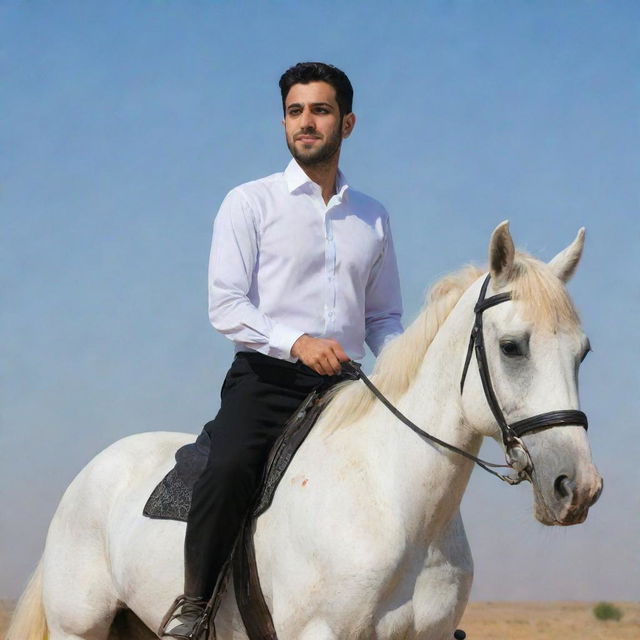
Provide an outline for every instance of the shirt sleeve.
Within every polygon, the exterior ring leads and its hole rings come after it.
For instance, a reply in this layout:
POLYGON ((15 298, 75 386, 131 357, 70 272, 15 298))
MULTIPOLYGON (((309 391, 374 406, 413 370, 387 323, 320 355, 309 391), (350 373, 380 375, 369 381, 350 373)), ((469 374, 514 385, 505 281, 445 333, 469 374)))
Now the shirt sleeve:
POLYGON ((365 341, 376 357, 386 342, 403 332, 401 318, 403 309, 397 263, 388 216, 384 217, 384 239, 382 251, 371 272, 365 294, 365 341))
POLYGON ((232 190, 223 201, 214 223, 208 274, 209 317, 214 328, 238 345, 284 360, 295 361, 290 352, 293 344, 304 332, 280 323, 274 322, 251 302, 248 297, 258 257, 259 237, 259 223, 256 213, 244 195, 237 190, 232 190))

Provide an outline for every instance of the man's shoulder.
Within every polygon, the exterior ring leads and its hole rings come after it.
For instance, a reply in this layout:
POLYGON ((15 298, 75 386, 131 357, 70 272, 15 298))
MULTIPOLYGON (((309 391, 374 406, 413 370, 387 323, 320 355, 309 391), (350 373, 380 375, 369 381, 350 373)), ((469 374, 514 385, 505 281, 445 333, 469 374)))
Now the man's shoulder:
POLYGON ((229 191, 227 198, 231 197, 242 198, 246 200, 251 200, 266 194, 276 189, 280 189, 284 183, 284 176, 283 172, 277 172, 261 178, 252 180, 238 185, 229 191))
POLYGON ((385 206, 380 201, 365 193, 354 188, 350 187, 348 191, 348 197, 350 206, 354 208, 359 214, 376 217, 384 218, 388 218, 389 215, 385 206))

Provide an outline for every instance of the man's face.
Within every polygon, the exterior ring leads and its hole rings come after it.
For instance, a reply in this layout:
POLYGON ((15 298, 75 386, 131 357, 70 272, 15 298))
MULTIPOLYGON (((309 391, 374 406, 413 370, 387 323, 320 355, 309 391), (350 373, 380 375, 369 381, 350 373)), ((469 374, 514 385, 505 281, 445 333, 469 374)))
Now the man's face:
POLYGON ((330 160, 339 152, 342 140, 349 136, 356 120, 354 114, 347 114, 341 118, 334 87, 324 82, 312 82, 307 84, 295 84, 290 90, 285 100, 285 116, 283 122, 285 129, 287 144, 292 156, 303 166, 319 165, 330 160))

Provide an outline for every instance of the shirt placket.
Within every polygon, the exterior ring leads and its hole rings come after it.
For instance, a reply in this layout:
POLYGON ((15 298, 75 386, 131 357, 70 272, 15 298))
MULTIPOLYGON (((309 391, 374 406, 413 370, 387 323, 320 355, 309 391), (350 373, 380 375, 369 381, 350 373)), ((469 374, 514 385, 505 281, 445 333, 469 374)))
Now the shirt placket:
POLYGON ((323 336, 335 335, 336 315, 336 301, 337 297, 336 288, 336 249, 332 213, 337 204, 332 198, 326 206, 323 200, 319 188, 314 188, 312 194, 312 200, 324 222, 325 263, 324 278, 324 302, 323 309, 324 313, 323 324, 323 336))
POLYGON ((336 249, 334 233, 334 226, 332 217, 333 205, 325 208, 324 216, 325 228, 325 274, 326 278, 325 299, 325 335, 335 335, 336 313, 336 249))

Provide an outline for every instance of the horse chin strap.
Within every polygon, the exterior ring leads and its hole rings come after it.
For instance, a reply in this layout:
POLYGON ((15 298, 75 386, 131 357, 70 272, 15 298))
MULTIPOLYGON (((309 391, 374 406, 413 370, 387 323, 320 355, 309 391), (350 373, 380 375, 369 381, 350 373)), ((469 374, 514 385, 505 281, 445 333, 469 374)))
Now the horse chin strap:
POLYGON ((460 384, 460 393, 463 393, 465 380, 473 352, 475 353, 485 397, 495 419, 501 430, 507 464, 517 472, 519 478, 531 480, 533 465, 529 452, 520 437, 527 433, 558 426, 582 426, 585 430, 589 427, 586 414, 578 410, 560 410, 548 412, 508 424, 496 397, 491 381, 485 347, 483 331, 483 312, 498 304, 511 300, 511 292, 502 293, 486 298, 486 294, 491 277, 489 273, 483 282, 478 300, 474 308, 475 320, 471 333, 460 384))

